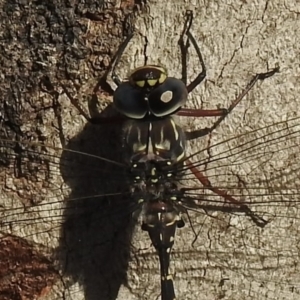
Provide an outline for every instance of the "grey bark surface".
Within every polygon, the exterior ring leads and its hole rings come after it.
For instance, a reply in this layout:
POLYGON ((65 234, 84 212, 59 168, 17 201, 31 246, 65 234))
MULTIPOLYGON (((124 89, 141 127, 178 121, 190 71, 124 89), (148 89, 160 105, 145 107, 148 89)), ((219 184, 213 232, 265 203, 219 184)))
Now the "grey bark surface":
MULTIPOLYGON (((193 10, 195 18, 191 30, 201 49, 207 69, 207 78, 189 97, 187 107, 212 109, 218 107, 227 107, 247 84, 253 75, 280 66, 280 73, 257 84, 245 98, 211 136, 189 142, 188 153, 229 140, 204 155, 217 158, 207 166, 206 173, 213 183, 246 201, 264 193, 266 204, 272 197, 279 201, 277 205, 256 207, 272 221, 263 229, 257 228, 244 215, 228 216, 216 213, 210 218, 205 213, 191 214, 192 224, 198 235, 196 241, 189 224, 177 234, 172 256, 172 271, 175 275, 176 299, 299 299, 300 289, 299 254, 299 169, 300 113, 298 108, 299 96, 300 8, 296 1, 197 1, 177 1, 148 1, 146 11, 137 12, 134 19, 137 32, 126 50, 118 68, 118 74, 124 79, 131 69, 145 64, 161 64, 167 67, 170 76, 181 78, 180 50, 177 44, 187 9, 193 10), (228 153, 228 161, 218 160, 222 153, 228 153), (238 190, 239 184, 246 184, 241 196, 238 190), (234 155, 237 146, 244 150, 234 155)), ((105 115, 112 112, 106 106, 111 103, 111 97, 100 92, 96 103, 89 101, 97 81, 106 69, 123 36, 125 16, 134 9, 131 1, 106 4, 106 10, 99 1, 87 1, 83 4, 54 2, 48 5, 41 3, 13 4, 9 1, 1 1, 2 19, 1 65, 4 81, 0 84, 3 110, 1 139, 15 139, 20 130, 23 134, 21 143, 46 159, 39 159, 32 155, 33 162, 22 162, 22 166, 30 170, 30 175, 16 178, 11 162, 7 162, 12 153, 1 156, 1 233, 23 237, 52 259, 61 277, 41 299, 133 299, 160 299, 159 263, 148 236, 124 217, 109 208, 113 197, 102 197, 104 205, 93 201, 93 196, 122 190, 124 181, 123 174, 109 165, 72 151, 79 151, 120 161, 119 129, 112 126, 99 127, 88 124, 72 105, 60 87, 63 82, 86 110, 95 113, 95 107, 105 115), (90 194, 90 209, 86 208, 80 220, 71 217, 76 213, 71 201, 90 194), (95 173, 92 180, 88 175, 88 170, 95 173), (65 168, 75 161, 74 169, 65 168), (115 184, 113 189, 108 184, 115 184)), ((189 131, 209 126, 214 121, 210 118, 182 118, 181 122, 189 131)), ((191 45, 188 58, 188 78, 195 78, 201 70, 195 51, 191 45)), ((193 157, 195 161, 204 157, 193 157)))

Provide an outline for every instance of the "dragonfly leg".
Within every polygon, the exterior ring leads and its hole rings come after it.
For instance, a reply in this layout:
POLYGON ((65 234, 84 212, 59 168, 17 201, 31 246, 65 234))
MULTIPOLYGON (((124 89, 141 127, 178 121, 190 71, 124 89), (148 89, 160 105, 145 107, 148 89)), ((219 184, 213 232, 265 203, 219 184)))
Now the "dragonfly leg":
POLYGON ((203 81, 206 76, 206 69, 202 55, 199 47, 195 39, 191 33, 190 34, 190 30, 192 23, 193 19, 193 15, 192 11, 188 10, 186 13, 186 20, 184 24, 184 28, 179 40, 178 43, 180 47, 182 56, 182 80, 186 85, 187 83, 187 52, 189 45, 190 47, 190 42, 192 43, 195 49, 197 54, 200 61, 202 71, 200 73, 188 86, 187 84, 187 90, 189 94, 197 85, 198 85, 203 81), (185 44, 184 39, 185 34, 187 36, 187 40, 185 44))
MULTIPOLYGON (((100 88, 105 86, 105 90, 108 90, 110 94, 113 94, 113 90, 109 86, 106 81, 107 76, 110 71, 112 72, 111 77, 116 85, 121 85, 121 80, 115 71, 116 67, 119 62, 122 55, 126 47, 134 34, 130 33, 121 45, 115 55, 109 68, 98 82, 93 91, 93 97, 97 97, 96 94, 100 88)), ((105 117, 99 117, 99 116, 91 118, 87 112, 83 108, 78 100, 72 97, 72 96, 62 84, 63 89, 70 101, 76 108, 82 116, 84 116, 87 121, 93 124, 101 124, 118 123, 122 123, 125 119, 121 116, 105 117)))
POLYGON ((205 117, 214 117, 219 116, 218 120, 214 123, 211 127, 198 130, 191 132, 187 132, 187 139, 195 139, 210 133, 217 128, 220 124, 231 112, 240 102, 247 94, 253 87, 258 80, 263 80, 270 77, 279 72, 279 67, 275 67, 274 69, 268 72, 256 74, 251 80, 246 87, 241 93, 231 104, 227 109, 204 110, 202 109, 182 109, 176 114, 182 116, 205 117))
POLYGON ((192 162, 188 159, 186 161, 187 166, 204 187, 208 189, 225 199, 225 202, 232 204, 235 206, 239 207, 246 215, 250 217, 255 224, 260 227, 263 227, 269 222, 255 214, 246 204, 241 201, 237 200, 226 192, 226 191, 218 189, 219 188, 214 187, 206 176, 194 166, 192 162))
MULTIPOLYGON (((127 46, 134 35, 134 29, 131 23, 128 30, 128 34, 126 38, 119 47, 110 64, 110 65, 103 75, 98 81, 96 85, 93 90, 92 99, 92 105, 97 102, 97 93, 100 89, 107 92, 111 95, 113 95, 114 91, 107 82, 107 76, 111 71, 111 78, 118 87, 122 82, 122 81, 116 72, 116 68, 127 46)), ((63 85, 61 85, 63 89, 70 101, 76 108, 82 116, 84 116, 87 121, 93 124, 101 124, 118 123, 122 123, 125 119, 121 116, 105 117, 96 116, 91 118, 88 113, 84 110, 79 101, 71 96, 71 95, 63 85)))
POLYGON ((134 35, 134 34, 132 31, 126 38, 120 46, 112 61, 110 68, 109 67, 107 74, 111 69, 111 77, 115 84, 118 86, 122 83, 122 81, 116 73, 116 68, 127 46, 134 35))
POLYGON ((91 118, 89 115, 80 104, 80 102, 70 94, 68 90, 62 85, 61 85, 65 93, 69 99, 72 104, 79 112, 89 123, 96 124, 116 124, 121 123, 124 121, 124 117, 120 115, 113 116, 107 117, 99 117, 99 116, 91 118))
POLYGON ((131 22, 132 13, 131 15, 128 15, 126 19, 125 24, 127 24, 127 35, 125 32, 126 37, 119 47, 112 60, 109 67, 108 68, 105 73, 100 80, 100 83, 98 84, 98 88, 104 84, 105 85, 108 74, 111 72, 111 78, 116 85, 119 86, 122 82, 122 81, 116 72, 116 68, 119 63, 122 56, 126 48, 133 37, 134 35, 134 30, 135 32, 134 26, 131 22))

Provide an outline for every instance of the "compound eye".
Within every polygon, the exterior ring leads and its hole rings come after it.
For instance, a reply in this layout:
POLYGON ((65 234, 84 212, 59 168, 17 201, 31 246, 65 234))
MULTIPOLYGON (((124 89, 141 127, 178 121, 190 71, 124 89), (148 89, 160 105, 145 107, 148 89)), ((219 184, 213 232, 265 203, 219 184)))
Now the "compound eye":
POLYGON ((148 102, 150 110, 153 115, 157 117, 161 117, 169 115, 173 113, 178 109, 186 102, 188 93, 185 84, 180 80, 172 77, 168 77, 164 82, 152 91, 149 95, 148 102))
POLYGON ((127 117, 135 119, 142 119, 147 114, 148 110, 147 102, 145 101, 143 92, 135 88, 128 82, 125 82, 118 86, 118 87, 114 93, 113 100, 115 107, 119 112, 127 117))

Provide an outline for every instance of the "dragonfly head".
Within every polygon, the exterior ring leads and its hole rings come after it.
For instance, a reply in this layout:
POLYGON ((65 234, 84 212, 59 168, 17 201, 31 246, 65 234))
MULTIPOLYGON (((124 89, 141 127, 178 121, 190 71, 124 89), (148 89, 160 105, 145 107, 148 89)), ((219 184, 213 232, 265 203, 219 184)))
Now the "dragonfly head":
POLYGON ((188 93, 185 84, 179 79, 168 77, 166 69, 160 66, 154 65, 147 65, 134 69, 129 75, 128 81, 125 81, 120 84, 114 93, 113 99, 115 108, 122 114, 133 119, 142 119, 150 115, 157 117, 164 117, 174 113, 186 102, 188 93))

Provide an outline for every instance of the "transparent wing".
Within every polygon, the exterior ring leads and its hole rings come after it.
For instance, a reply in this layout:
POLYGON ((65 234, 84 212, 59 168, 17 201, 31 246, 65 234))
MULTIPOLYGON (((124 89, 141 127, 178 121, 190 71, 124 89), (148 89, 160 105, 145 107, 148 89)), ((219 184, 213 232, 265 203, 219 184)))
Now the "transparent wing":
MULTIPOLYGON (((147 236, 137 225, 132 238, 134 223, 132 213, 135 208, 130 201, 126 170, 122 162, 122 153, 118 140, 119 132, 107 133, 108 128, 87 126, 81 134, 69 142, 65 149, 56 149, 46 145, 14 142, 1 139, 2 160, 1 179, 3 183, 1 197, 1 220, 2 244, 9 234, 25 239, 41 256, 46 257, 57 272, 56 280, 49 283, 53 288, 48 294, 40 292, 41 300, 44 295, 50 299, 100 299, 116 299, 121 284, 126 285, 133 299, 154 299, 159 297, 160 289, 158 260, 147 236)), ((202 187, 188 168, 182 180, 182 185, 192 188, 186 195, 186 200, 194 199, 195 207, 189 210, 185 228, 178 230, 172 257, 177 299, 295 299, 299 298, 298 271, 299 253, 298 249, 299 163, 299 117, 225 139, 221 142, 210 141, 209 146, 191 143, 190 159, 208 178, 213 186, 226 191, 236 199, 245 203, 256 213, 269 221, 265 228, 258 228, 246 214, 235 212, 222 212, 221 208, 227 205, 223 198, 202 187), (281 295, 274 294, 274 286, 280 286, 281 295), (205 206, 216 205, 216 210, 205 209, 205 206)), ((117 299, 124 299, 122 291, 117 299)), ((183 198, 183 207, 187 203, 183 198)))
MULTIPOLYGON (((82 299, 83 295, 88 299, 101 292, 104 298, 115 297, 121 282, 125 280, 126 265, 128 260, 130 236, 130 213, 133 209, 130 205, 124 166, 118 162, 120 158, 118 131, 114 141, 106 139, 106 134, 114 135, 110 129, 87 125, 84 131, 69 142, 64 150, 40 143, 16 142, 1 138, 1 154, 2 160, 1 175, 2 187, 1 196, 0 220, 3 244, 8 235, 25 239, 31 243, 31 247, 46 257, 51 260, 50 266, 58 270, 56 282, 57 288, 53 290, 50 299, 82 299), (101 153, 105 155, 106 159, 101 159, 101 153), (78 284, 73 286, 74 281, 78 284), (63 277, 58 276, 64 273, 63 277)), ((22 280, 21 286, 26 286, 26 281, 22 280)), ((25 278, 27 272, 23 270, 25 278)))
MULTIPOLYGON (((191 225, 195 232, 188 228, 180 232, 174 254, 177 258, 176 249, 179 253, 186 252, 185 259, 177 260, 177 264, 181 265, 181 270, 175 266, 177 286, 185 286, 184 290, 193 290, 192 297, 184 299, 195 299, 195 294, 204 299, 214 299, 218 297, 225 299, 297 299, 299 295, 299 274, 298 270, 299 258, 299 194, 300 190, 299 151, 300 133, 299 118, 293 118, 230 138, 220 143, 212 144, 203 151, 193 152, 190 159, 206 175, 213 186, 225 191, 236 199, 248 205, 251 210, 269 222, 263 229, 256 226, 250 218, 241 213, 229 213, 207 210, 206 215, 201 208, 190 213, 191 225)), ((196 187, 186 195, 193 198, 199 206, 219 206, 220 209, 231 205, 219 196, 206 189, 197 188, 197 183, 188 181, 188 185, 196 187)), ((193 174, 187 170, 187 178, 192 178, 193 174)), ((178 289, 178 298, 183 297, 178 289)))

